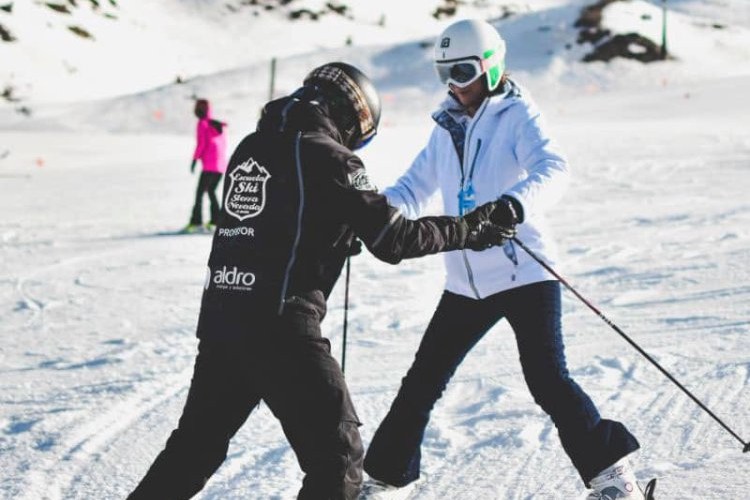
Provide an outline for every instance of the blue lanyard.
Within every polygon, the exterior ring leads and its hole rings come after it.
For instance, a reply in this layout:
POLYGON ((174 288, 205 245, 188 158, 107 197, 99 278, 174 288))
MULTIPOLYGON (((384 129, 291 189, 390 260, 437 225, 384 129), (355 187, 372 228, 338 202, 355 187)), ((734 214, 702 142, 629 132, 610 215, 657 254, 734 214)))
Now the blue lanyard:
POLYGON ((475 192, 473 185, 473 174, 481 147, 481 138, 477 140, 477 149, 470 168, 467 181, 462 168, 461 188, 458 194, 459 204, 459 215, 463 215, 471 211, 476 207, 475 192))

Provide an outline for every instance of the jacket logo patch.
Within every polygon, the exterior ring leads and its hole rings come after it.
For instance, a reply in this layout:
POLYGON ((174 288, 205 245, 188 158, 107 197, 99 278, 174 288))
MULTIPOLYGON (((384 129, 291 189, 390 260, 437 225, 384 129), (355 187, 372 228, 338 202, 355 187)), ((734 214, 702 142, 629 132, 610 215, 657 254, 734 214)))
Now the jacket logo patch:
POLYGON ((215 269, 207 268, 207 273, 203 289, 208 290, 213 283, 218 290, 252 291, 253 286, 256 282, 256 275, 251 272, 244 271, 235 266, 229 268, 225 265, 220 269, 215 269))
POLYGON ((355 172, 348 174, 349 181, 352 187, 355 189, 363 191, 377 191, 376 187, 370 180, 365 170, 364 169, 360 169, 355 172))
POLYGON ((229 176, 230 182, 224 205, 226 212, 240 221, 257 216, 263 211, 266 203, 266 185, 271 176, 268 171, 251 158, 238 166, 229 176))

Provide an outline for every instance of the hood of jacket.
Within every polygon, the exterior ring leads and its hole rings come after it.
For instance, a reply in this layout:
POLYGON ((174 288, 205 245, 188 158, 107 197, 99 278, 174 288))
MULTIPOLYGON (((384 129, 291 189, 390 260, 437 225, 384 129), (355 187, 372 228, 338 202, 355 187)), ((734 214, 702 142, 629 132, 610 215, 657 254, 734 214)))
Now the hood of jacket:
POLYGON ((324 134, 330 137, 340 144, 344 144, 341 134, 329 115, 327 106, 319 100, 319 96, 313 87, 302 87, 291 95, 269 102, 264 107, 256 129, 260 132, 315 132, 324 134))
MULTIPOLYGON (((464 147, 466 138, 467 124, 473 119, 468 114, 465 108, 451 91, 447 96, 436 111, 431 115, 434 121, 449 133, 460 162, 464 162, 464 147)), ((484 100, 474 116, 488 115, 487 116, 500 114, 521 99, 521 89, 512 80, 507 79, 499 88, 484 100)))
MULTIPOLYGON (((522 96, 521 88, 514 82, 510 79, 507 79, 502 86, 498 87, 485 101, 482 105, 487 107, 487 111, 491 113, 499 114, 513 104, 516 100, 522 96)), ((450 91, 438 108, 432 115, 434 121, 444 128, 448 128, 446 123, 448 117, 454 122, 459 123, 469 118, 465 108, 450 91)))

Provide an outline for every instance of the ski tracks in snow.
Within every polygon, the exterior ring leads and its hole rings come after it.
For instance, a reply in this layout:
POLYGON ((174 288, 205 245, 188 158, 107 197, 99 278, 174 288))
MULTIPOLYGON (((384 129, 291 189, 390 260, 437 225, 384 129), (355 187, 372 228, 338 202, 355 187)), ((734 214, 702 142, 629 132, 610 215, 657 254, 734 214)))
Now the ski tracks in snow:
MULTIPOLYGON (((172 399, 180 397, 184 398, 193 368, 189 367, 177 373, 165 374, 162 378, 139 384, 134 391, 121 401, 108 405, 96 413, 92 419, 85 418, 73 427, 64 432, 65 438, 54 445, 57 453, 33 465, 25 479, 29 487, 21 497, 25 500, 76 498, 86 498, 89 490, 105 491, 119 485, 113 484, 109 487, 100 484, 95 488, 89 488, 92 475, 103 459, 109 461, 112 444, 118 441, 127 430, 172 399)), ((100 479, 113 482, 120 480, 121 476, 110 474, 100 479)), ((121 445, 135 447, 140 445, 137 440, 129 443, 117 443, 121 445)))
POLYGON ((8 361, 1 369, 5 397, 0 422, 0 460, 5 476, 0 482, 0 494, 3 498, 46 499, 122 498, 168 436, 169 427, 175 424, 189 383, 196 341, 191 323, 195 320, 194 306, 203 276, 183 270, 187 261, 190 269, 201 269, 191 262, 206 255, 199 241, 193 249, 160 239, 103 237, 95 238, 68 233, 50 245, 27 233, 3 240, 0 250, 7 278, 0 282, 0 294, 5 304, 16 304, 0 311, 0 316, 8 335, 1 353, 8 361), (164 298, 183 299, 192 311, 187 315, 187 307, 164 298), (38 256, 33 262, 24 257, 31 251, 38 256), (171 409, 167 418, 161 414, 165 407, 171 409))
MULTIPOLYGON (((578 498, 583 490, 580 480, 560 445, 556 429, 549 418, 534 403, 523 381, 513 342, 508 342, 501 337, 512 338, 512 333, 504 327, 492 329, 484 341, 488 344, 486 353, 479 352, 478 357, 488 357, 474 361, 483 369, 456 379, 436 409, 424 441, 423 460, 429 480, 412 498, 427 499, 460 499, 491 498, 495 499, 578 498)), ((601 386, 619 388, 629 394, 628 386, 638 385, 634 369, 622 358, 606 358, 575 372, 573 377, 589 389, 595 399, 602 399, 601 386)), ((621 412, 609 400, 602 406, 626 420, 632 417, 632 412, 621 412)), ((610 400, 618 400, 619 389, 615 391, 610 400)))

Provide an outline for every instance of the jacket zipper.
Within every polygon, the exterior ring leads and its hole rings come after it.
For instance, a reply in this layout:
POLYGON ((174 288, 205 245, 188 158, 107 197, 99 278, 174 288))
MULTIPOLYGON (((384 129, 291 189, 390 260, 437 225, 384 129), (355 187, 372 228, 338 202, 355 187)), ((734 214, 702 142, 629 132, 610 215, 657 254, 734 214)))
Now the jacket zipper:
MULTIPOLYGON (((474 281, 474 275, 469 262, 465 248, 462 251, 464 263, 466 267, 469 284, 477 299, 481 299, 481 297, 474 281)), ((467 132, 467 135, 465 144, 464 161, 466 162, 469 158, 467 154, 470 147, 470 137, 478 121, 486 108, 486 99, 480 110, 480 114, 476 116, 467 132)), ((477 150, 473 160, 470 172, 473 177, 474 166, 479 154, 481 146, 481 137, 477 142, 477 150)), ((465 179, 465 170, 461 164, 461 170, 462 176, 460 188, 463 192, 465 179)))
POLYGON ((287 291, 292 270, 296 260, 296 254, 300 239, 300 235, 302 228, 302 218, 305 206, 304 189, 300 151, 300 145, 302 133, 298 132, 295 142, 295 160, 297 175, 299 195, 299 204, 297 216, 297 227, 294 241, 282 284, 278 313, 279 317, 283 314, 287 291))

